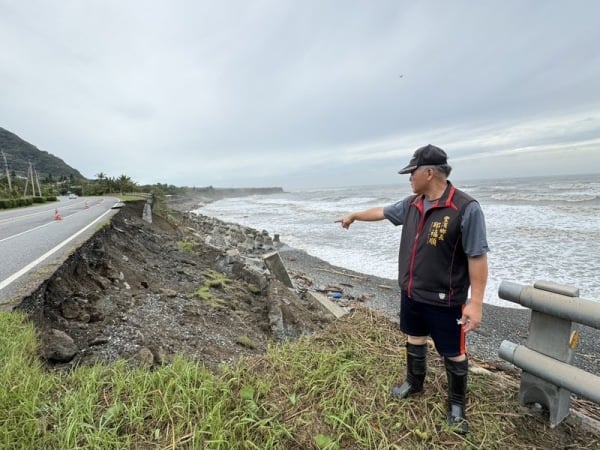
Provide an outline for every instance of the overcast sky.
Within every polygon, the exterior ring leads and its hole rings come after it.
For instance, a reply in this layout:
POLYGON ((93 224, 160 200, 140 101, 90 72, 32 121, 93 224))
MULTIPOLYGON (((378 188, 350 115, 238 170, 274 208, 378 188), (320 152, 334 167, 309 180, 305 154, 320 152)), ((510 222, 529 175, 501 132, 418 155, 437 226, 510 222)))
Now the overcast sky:
POLYGON ((600 1, 514 1, 242 0, 238 1, 0 0, 0 126, 61 159, 91 179, 101 172, 109 176, 127 175, 140 184, 166 183, 181 186, 280 186, 291 188, 406 182, 397 174, 417 147, 431 143, 446 149, 457 179, 600 172, 600 1))

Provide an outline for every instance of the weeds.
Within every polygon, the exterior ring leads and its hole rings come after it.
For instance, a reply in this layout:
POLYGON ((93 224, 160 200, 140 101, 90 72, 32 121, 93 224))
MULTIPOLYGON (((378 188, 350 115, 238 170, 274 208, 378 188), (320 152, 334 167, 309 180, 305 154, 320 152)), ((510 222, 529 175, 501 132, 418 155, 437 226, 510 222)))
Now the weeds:
POLYGON ((236 342, 244 347, 252 349, 254 349, 257 347, 255 342, 252 341, 249 337, 245 336, 241 336, 237 338, 236 342))
POLYGON ((177 244, 178 249, 185 252, 191 253, 196 252, 199 248, 198 244, 194 242, 190 241, 179 241, 177 244))
POLYGON ((200 287, 196 290, 195 295, 209 305, 213 307, 218 307, 222 305, 224 301, 213 295, 214 290, 223 290, 226 294, 229 286, 231 285, 232 281, 223 274, 213 270, 207 270, 202 273, 206 279, 200 287))
POLYGON ((359 310, 335 322, 325 332, 290 343, 271 346, 265 356, 238 360, 234 367, 223 366, 218 373, 211 373, 200 364, 178 357, 170 364, 153 371, 130 368, 125 362, 76 368, 69 372, 48 373, 38 363, 35 332, 23 316, 15 313, 0 313, 0 363, 2 370, 0 397, 0 447, 4 449, 63 449, 80 448, 103 449, 355 449, 453 449, 598 448, 599 438, 566 422, 551 430, 543 420, 516 412, 518 384, 502 375, 471 374, 468 415, 472 432, 464 438, 445 427, 445 374, 439 357, 431 352, 425 392, 402 402, 391 399, 388 391, 405 370, 403 352, 404 343, 394 324, 381 316, 365 310, 359 310))

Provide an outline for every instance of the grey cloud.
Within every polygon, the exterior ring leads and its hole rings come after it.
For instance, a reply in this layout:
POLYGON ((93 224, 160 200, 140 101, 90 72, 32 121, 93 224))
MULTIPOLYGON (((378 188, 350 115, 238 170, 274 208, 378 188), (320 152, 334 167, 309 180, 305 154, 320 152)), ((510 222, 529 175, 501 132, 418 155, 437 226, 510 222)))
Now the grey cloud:
POLYGON ((404 160, 417 146, 430 142, 446 147, 466 166, 507 156, 511 150, 543 149, 556 144, 573 146, 597 136, 600 111, 600 57, 596 51, 600 36, 597 21, 600 5, 594 1, 471 2, 455 1, 293 2, 289 1, 169 2, 14 3, 0 0, 0 125, 61 158, 90 176, 101 171, 114 175, 127 172, 137 181, 195 185, 242 183, 261 184, 290 180, 298 184, 323 183, 332 167, 348 181, 380 182, 376 173, 404 160))

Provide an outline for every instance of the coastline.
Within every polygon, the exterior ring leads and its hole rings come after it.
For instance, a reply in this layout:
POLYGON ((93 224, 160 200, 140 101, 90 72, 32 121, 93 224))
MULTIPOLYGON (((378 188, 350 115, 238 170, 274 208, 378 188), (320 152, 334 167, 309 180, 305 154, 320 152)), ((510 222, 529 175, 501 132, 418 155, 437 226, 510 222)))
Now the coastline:
MULTIPOLYGON (((352 307, 361 306, 367 307, 383 314, 391 320, 398 323, 399 303, 400 296, 397 281, 364 274, 331 264, 305 252, 283 244, 279 249, 280 256, 293 278, 310 280, 312 289, 325 292, 334 287, 340 288, 342 296, 337 302, 342 306, 352 307)), ((482 324, 478 329, 467 335, 467 351, 472 359, 492 370, 496 369, 513 372, 517 369, 511 364, 498 357, 499 347, 503 340, 508 340, 518 344, 526 344, 531 310, 524 308, 508 308, 484 303, 482 324)), ((598 331, 587 326, 579 325, 580 338, 571 365, 597 375, 600 374, 600 358, 597 350, 600 346, 600 337, 598 331)))
MULTIPOLYGON (((342 293, 341 299, 335 300, 340 306, 351 307, 366 307, 381 313, 398 324, 399 302, 400 295, 397 280, 378 277, 358 272, 331 264, 302 250, 281 243, 277 248, 284 264, 298 287, 302 289, 313 289, 325 293, 332 288, 342 293)), ((498 356, 499 346, 505 339, 518 344, 526 344, 531 310, 524 308, 510 308, 484 303, 482 323, 478 329, 468 334, 466 343, 469 356, 492 370, 516 371, 515 367, 498 356)), ((595 329, 582 325, 578 325, 580 335, 579 344, 575 350, 571 365, 596 375, 600 375, 600 357, 597 350, 600 346, 600 333, 595 329)), ((180 211, 191 212, 217 199, 204 197, 200 199, 188 198, 173 202, 169 202, 169 206, 180 211)), ((250 228, 239 224, 235 225, 244 228, 250 228)))

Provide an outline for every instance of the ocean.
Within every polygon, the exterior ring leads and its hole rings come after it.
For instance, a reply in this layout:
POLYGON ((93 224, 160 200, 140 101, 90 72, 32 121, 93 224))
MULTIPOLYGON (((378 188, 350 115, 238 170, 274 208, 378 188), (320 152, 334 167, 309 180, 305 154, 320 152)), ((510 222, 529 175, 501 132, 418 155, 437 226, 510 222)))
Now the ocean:
MULTIPOLYGON (((485 302, 504 307, 518 307, 513 303, 498 298, 498 288, 503 280, 529 285, 538 280, 546 280, 579 288, 581 298, 600 302, 600 174, 544 177, 483 180, 453 183, 479 201, 485 214, 490 251, 488 255, 489 273, 485 302)), ((395 185, 359 186, 297 190, 277 194, 223 199, 200 207, 196 212, 223 220, 266 231, 272 236, 278 233, 281 241, 337 266, 389 279, 397 279, 397 256, 401 227, 396 227, 386 220, 379 222, 356 222, 346 231, 336 221, 350 212, 393 203, 411 193, 407 177, 395 185)))

